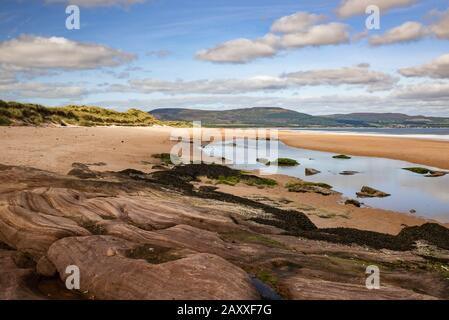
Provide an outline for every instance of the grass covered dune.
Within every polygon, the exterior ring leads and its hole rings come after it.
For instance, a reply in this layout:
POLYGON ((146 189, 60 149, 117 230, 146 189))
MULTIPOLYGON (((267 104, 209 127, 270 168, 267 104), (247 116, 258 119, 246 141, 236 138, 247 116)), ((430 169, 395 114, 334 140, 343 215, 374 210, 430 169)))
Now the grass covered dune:
POLYGON ((15 102, 8 102, 0 100, 0 125, 6 126, 11 125, 53 125, 101 126, 107 126, 111 125, 124 126, 148 126, 159 125, 182 126, 187 126, 187 123, 172 121, 160 121, 148 113, 137 109, 131 109, 125 112, 121 112, 94 106, 75 106, 73 105, 61 107, 47 107, 36 104, 27 104, 15 102))

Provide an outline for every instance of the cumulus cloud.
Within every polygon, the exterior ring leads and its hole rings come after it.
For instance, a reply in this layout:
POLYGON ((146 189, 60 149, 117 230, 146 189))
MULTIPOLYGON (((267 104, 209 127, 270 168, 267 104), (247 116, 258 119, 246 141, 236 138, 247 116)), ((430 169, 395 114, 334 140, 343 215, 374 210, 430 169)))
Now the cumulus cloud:
POLYGON ((283 48, 295 48, 309 46, 317 46, 338 44, 345 43, 349 42, 349 36, 348 29, 347 25, 339 23, 330 23, 328 24, 316 25, 304 31, 295 33, 287 34, 283 36, 281 40, 281 44, 283 48))
POLYGON ((439 20, 431 26, 431 31, 435 34, 437 38, 442 39, 449 39, 449 8, 448 10, 441 14, 441 16, 439 20))
POLYGON ((318 23, 326 18, 324 15, 311 14, 306 12, 297 12, 297 13, 287 16, 282 17, 274 22, 271 28, 271 32, 284 33, 292 33, 306 30, 309 27, 318 23))
POLYGON ((277 76, 257 76, 244 79, 226 79, 183 81, 167 81, 155 79, 138 79, 130 80, 127 85, 112 85, 106 91, 117 91, 122 92, 127 91, 143 93, 161 93, 170 95, 193 94, 237 94, 253 92, 263 92, 276 91, 288 89, 297 89, 306 86, 335 86, 346 85, 362 87, 366 87, 368 91, 386 90, 391 88, 397 81, 397 79, 388 74, 383 73, 370 70, 368 64, 360 64, 356 66, 333 69, 302 71, 292 73, 288 73, 277 76))
POLYGON ((398 89, 392 94, 399 99, 418 100, 424 101, 429 100, 438 100, 436 101, 446 100, 446 105, 449 98, 449 83, 443 82, 430 82, 428 83, 424 83, 413 85, 406 86, 398 89))
POLYGON ((411 5, 417 1, 415 0, 342 0, 337 10, 337 15, 343 18, 347 18, 352 16, 365 14, 366 8, 371 5, 375 5, 379 7, 380 11, 383 13, 393 8, 398 7, 403 7, 411 5))
POLYGON ((270 35, 263 38, 252 40, 243 38, 227 41, 213 48, 199 51, 196 55, 197 59, 220 63, 245 63, 261 57, 273 57, 277 52, 276 44, 277 40, 270 35))
POLYGON ((324 85, 338 86, 339 85, 353 85, 366 86, 369 91, 387 90, 392 88, 398 79, 388 74, 370 70, 368 64, 363 63, 353 67, 347 67, 336 69, 328 69, 305 71, 290 73, 284 75, 290 82, 300 86, 309 85, 309 86, 324 85))
POLYGON ((135 4, 139 3, 143 3, 147 0, 45 0, 45 2, 50 4, 53 3, 65 3, 71 5, 76 5, 84 7, 97 7, 118 6, 122 6, 126 7, 135 4))
POLYGON ((445 54, 440 56, 428 63, 420 66, 405 68, 400 69, 399 72, 402 75, 406 77, 425 77, 445 79, 449 79, 449 54, 445 54))
POLYGON ((69 70, 92 69, 100 67, 109 67, 116 66, 127 63, 135 59, 134 55, 101 45, 95 44, 77 42, 60 37, 52 37, 48 38, 25 35, 15 39, 0 42, 0 64, 26 69, 64 69, 69 70))
MULTIPOLYGON (((165 81, 154 79, 147 79, 133 80, 129 81, 129 90, 147 93, 156 93, 179 94, 193 93, 214 94, 233 94, 247 92, 261 91, 278 90, 287 88, 288 84, 285 80, 278 77, 261 76, 244 79, 224 79, 214 80, 178 81, 165 81)), ((119 90, 123 89, 120 85, 119 90)))
POLYGON ((15 99, 20 98, 46 98, 44 99, 79 98, 88 94, 88 90, 80 86, 76 86, 59 83, 41 83, 37 82, 25 83, 20 83, 19 82, 15 83, 2 85, 0 83, 0 92, 15 99))
POLYGON ((424 37, 428 34, 428 29, 420 23, 416 22, 408 21, 397 27, 391 29, 382 35, 373 36, 369 39, 369 43, 374 46, 378 46, 383 45, 396 43, 416 41, 424 37))
POLYGON ((260 38, 254 39, 239 38, 222 43, 212 48, 199 51, 196 55, 197 59, 218 63, 246 63, 259 58, 275 56, 279 51, 295 48, 310 46, 334 45, 349 42, 349 37, 348 26, 340 23, 316 24, 325 19, 325 16, 301 12, 295 14, 283 17, 275 21, 271 28, 271 32, 260 38))

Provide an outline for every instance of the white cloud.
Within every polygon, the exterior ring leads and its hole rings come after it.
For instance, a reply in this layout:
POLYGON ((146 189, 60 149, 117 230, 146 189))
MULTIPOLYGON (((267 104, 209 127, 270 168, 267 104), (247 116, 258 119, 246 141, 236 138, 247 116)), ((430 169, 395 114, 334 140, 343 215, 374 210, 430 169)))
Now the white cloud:
POLYGON ((143 93, 161 93, 170 95, 193 94, 236 94, 254 92, 261 92, 276 91, 288 89, 297 89, 306 86, 336 86, 345 85, 361 87, 365 87, 369 91, 388 90, 397 82, 396 78, 384 73, 370 70, 368 64, 361 64, 357 66, 332 69, 302 71, 284 74, 279 76, 257 76, 244 79, 226 79, 206 80, 184 81, 180 80, 176 81, 166 81, 155 79, 138 79, 130 80, 127 85, 113 85, 105 90, 110 91, 124 92, 127 91, 143 93))
POLYGON ((104 46, 96 44, 82 43, 59 37, 52 37, 48 38, 31 36, 21 36, 18 38, 6 41, 0 42, 0 64, 26 69, 65 69, 69 70, 92 69, 100 67, 108 67, 121 65, 131 61, 135 58, 134 55, 104 46))
POLYGON ((369 64, 359 64, 358 66, 350 67, 345 67, 337 69, 328 69, 305 71, 290 73, 283 75, 291 82, 299 86, 310 85, 329 85, 333 86, 344 85, 354 85, 365 86, 369 91, 386 90, 390 89, 397 83, 398 79, 388 74, 380 72, 368 70, 369 64))
POLYGON ((218 63, 246 63, 259 58, 275 56, 279 51, 295 48, 310 46, 334 45, 349 42, 348 26, 340 23, 316 24, 326 17, 319 15, 311 14, 304 12, 299 12, 292 15, 283 17, 275 21, 270 30, 281 34, 269 33, 260 38, 254 39, 239 38, 222 43, 212 48, 199 51, 196 55, 197 59, 218 63))
POLYGON ((77 5, 83 7, 96 7, 117 6, 122 6, 126 7, 131 5, 141 3, 143 3, 147 0, 45 0, 46 3, 64 3, 72 5, 77 5))
POLYGON ((16 83, 10 84, 0 85, 0 92, 7 96, 12 98, 15 100, 18 98, 31 98, 35 99, 37 98, 56 99, 79 98, 83 96, 88 94, 88 90, 80 86, 76 86, 59 83, 46 83, 32 82, 30 83, 16 83))
POLYGON ((357 15, 364 15, 367 7, 371 5, 375 5, 379 7, 382 14, 389 10, 396 7, 403 7, 411 5, 417 1, 415 0, 342 0, 337 10, 337 15, 343 18, 346 18, 357 15))
POLYGON ((449 8, 448 10, 441 14, 439 21, 438 21, 430 27, 432 31, 436 36, 437 38, 442 39, 449 39, 449 8))
POLYGON ((293 33, 284 35, 281 40, 281 44, 283 48, 293 48, 311 46, 333 45, 337 44, 348 43, 349 41, 349 36, 348 29, 347 25, 339 23, 330 23, 328 24, 316 25, 302 32, 293 33))
POLYGON ((409 42, 418 40, 424 37, 428 34, 428 29, 420 23, 416 22, 408 21, 397 27, 391 29, 382 35, 374 36, 369 39, 370 45, 376 46, 396 43, 405 42, 409 42))
POLYGON ((220 63, 245 63, 260 57, 272 57, 277 53, 277 49, 273 44, 271 36, 266 37, 253 40, 243 38, 227 41, 213 48, 199 51, 196 55, 197 59, 220 63))
POLYGON ((305 12, 297 12, 297 13, 287 16, 282 17, 274 22, 271 28, 271 32, 286 33, 292 33, 306 30, 309 27, 327 18, 323 15, 312 14, 305 12))
POLYGON ((436 101, 446 100, 446 106, 449 100, 449 83, 443 82, 426 82, 428 83, 423 83, 412 85, 407 86, 400 88, 393 93, 394 96, 401 99, 424 101, 431 100, 438 100, 436 101))
MULTIPOLYGON (((231 79, 209 80, 183 81, 165 81, 154 79, 130 80, 128 89, 135 91, 146 93, 164 93, 176 95, 177 94, 195 93, 210 94, 233 94, 247 92, 261 91, 278 90, 287 88, 288 84, 285 80, 277 77, 262 76, 245 79, 231 79)), ((117 90, 123 90, 123 86, 118 86, 117 90)))
POLYGON ((399 72, 402 75, 408 77, 423 77, 438 78, 442 79, 444 78, 449 79, 449 54, 445 54, 440 56, 428 63, 420 66, 405 68, 400 69, 399 72))

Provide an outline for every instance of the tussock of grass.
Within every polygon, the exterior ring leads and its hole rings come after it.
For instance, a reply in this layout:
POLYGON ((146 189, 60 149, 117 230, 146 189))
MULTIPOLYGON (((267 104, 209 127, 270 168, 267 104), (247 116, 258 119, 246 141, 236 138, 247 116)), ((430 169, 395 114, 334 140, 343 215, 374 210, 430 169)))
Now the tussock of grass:
POLYGON ((249 186, 266 187, 264 186, 271 187, 276 186, 277 184, 276 180, 265 178, 257 177, 257 176, 241 174, 242 175, 228 176, 219 176, 217 180, 216 184, 224 184, 234 186, 241 182, 242 182, 249 186))
POLYGON ((142 259, 146 261, 151 264, 160 264, 171 261, 177 260, 181 258, 179 255, 175 254, 173 249, 153 245, 145 244, 135 248, 126 252, 126 257, 133 259, 142 259))
POLYGON ((427 168, 421 167, 411 167, 407 168, 403 168, 403 170, 405 170, 410 171, 415 173, 425 175, 423 174, 433 173, 433 171, 427 168))
POLYGON ((217 180, 216 184, 223 184, 233 186, 237 185, 240 181, 240 177, 236 176, 219 176, 217 180))
POLYGON ((309 182, 303 181, 292 181, 294 182, 289 182, 284 186, 288 189, 293 188, 298 185, 302 186, 315 187, 319 187, 327 189, 329 189, 329 190, 333 188, 331 185, 324 183, 309 182))
POLYGON ((179 159, 179 157, 174 155, 169 154, 171 153, 161 153, 159 154, 153 154, 152 157, 160 160, 162 164, 168 165, 172 165, 173 164, 172 159, 171 161, 172 156, 176 159, 179 159))
POLYGON ((266 165, 270 165, 285 166, 295 166, 299 165, 299 164, 296 160, 288 158, 278 158, 278 159, 272 162, 267 162, 266 165))

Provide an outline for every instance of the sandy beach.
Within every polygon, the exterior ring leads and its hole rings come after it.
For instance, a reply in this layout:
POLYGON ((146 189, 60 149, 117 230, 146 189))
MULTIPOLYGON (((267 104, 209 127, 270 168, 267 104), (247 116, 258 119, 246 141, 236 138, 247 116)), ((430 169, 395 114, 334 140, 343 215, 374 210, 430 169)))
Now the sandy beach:
MULTIPOLYGON (((175 142, 170 140, 171 128, 94 127, 90 128, 82 127, 10 127, 1 129, 0 142, 3 148, 0 158, 0 164, 27 166, 58 173, 65 174, 71 169, 74 162, 90 164, 93 169, 100 171, 116 171, 130 168, 152 173, 152 164, 158 164, 157 159, 151 158, 153 154, 169 152, 175 142), (101 162, 102 166, 95 166, 101 162)), ((269 198, 274 201, 281 199, 290 201, 288 206, 307 212, 310 219, 320 227, 350 227, 393 234, 397 234, 404 226, 420 225, 426 222, 425 219, 412 215, 371 208, 358 208, 342 204, 343 199, 337 195, 327 197, 316 194, 305 194, 289 193, 283 186, 290 178, 278 175, 279 186, 272 190, 261 190, 242 185, 234 187, 223 186, 219 188, 233 194, 254 197, 260 196, 269 198)), ((412 161, 443 168, 449 168, 449 142, 364 136, 352 136, 283 132, 279 139, 292 146, 327 151, 368 156, 390 157, 396 159, 412 161)))

